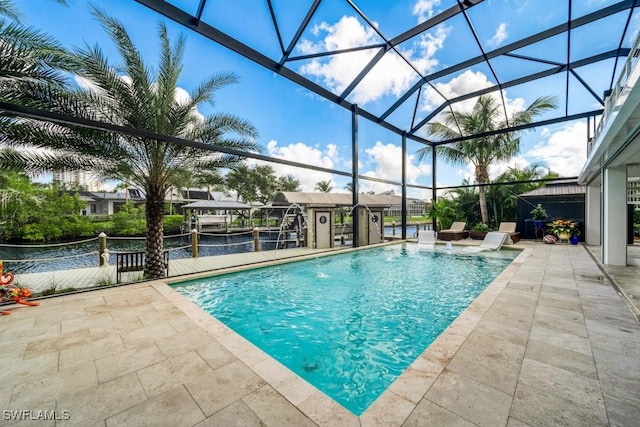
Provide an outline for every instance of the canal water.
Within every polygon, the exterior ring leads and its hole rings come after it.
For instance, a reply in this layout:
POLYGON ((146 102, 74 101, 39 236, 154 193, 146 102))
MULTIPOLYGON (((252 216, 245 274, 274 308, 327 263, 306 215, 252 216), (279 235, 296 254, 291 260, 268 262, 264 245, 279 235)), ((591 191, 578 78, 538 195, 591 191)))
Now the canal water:
MULTIPOLYGON (((98 256, 99 244, 97 238, 80 243, 75 243, 52 246, 24 245, 0 245, 0 258, 4 263, 4 271, 17 274, 64 270, 78 268, 99 266, 99 260, 98 256)), ((250 252, 254 251, 252 233, 237 235, 199 235, 199 256, 210 256, 250 252)), ((182 236, 165 236, 164 249, 170 250, 170 259, 179 259, 192 257, 190 236, 182 236)), ((144 251, 146 241, 142 238, 126 239, 110 238, 107 246, 110 253, 109 263, 115 265, 115 252, 144 251)), ((278 236, 278 230, 260 232, 260 250, 271 250, 275 249, 278 236)), ((416 236, 417 226, 407 226, 407 237, 411 238, 416 236)), ((387 225, 384 229, 384 235, 388 237, 394 236, 394 229, 387 225)), ((396 225, 395 230, 395 236, 399 238, 401 234, 401 227, 396 225)))

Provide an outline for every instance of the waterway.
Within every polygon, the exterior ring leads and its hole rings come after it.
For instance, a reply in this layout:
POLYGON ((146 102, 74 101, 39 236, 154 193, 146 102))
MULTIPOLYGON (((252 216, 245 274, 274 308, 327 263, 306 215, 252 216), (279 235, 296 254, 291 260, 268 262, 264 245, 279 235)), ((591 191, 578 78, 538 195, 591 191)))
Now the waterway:
MULTIPOLYGON (((74 243, 51 246, 43 245, 0 245, 0 258, 4 263, 4 270, 17 274, 64 270, 78 268, 99 266, 99 244, 97 239, 92 239, 81 243, 74 243)), ((250 252, 254 250, 252 233, 241 234, 221 235, 214 236, 205 234, 199 236, 199 256, 210 256, 250 252)), ((115 257, 117 252, 137 251, 145 251, 145 238, 110 238, 107 247, 110 253, 109 262, 115 265, 115 257)), ((180 236, 166 236, 164 242, 164 249, 170 250, 170 259, 179 259, 192 257, 191 242, 189 235, 180 236)), ((278 236, 278 230, 260 232, 260 250, 270 250, 275 249, 278 236)), ((384 226, 384 237, 401 237, 401 226, 397 225, 395 229, 391 226, 384 226)), ((407 238, 416 237, 417 228, 423 229, 424 226, 410 225, 407 228, 407 238)))

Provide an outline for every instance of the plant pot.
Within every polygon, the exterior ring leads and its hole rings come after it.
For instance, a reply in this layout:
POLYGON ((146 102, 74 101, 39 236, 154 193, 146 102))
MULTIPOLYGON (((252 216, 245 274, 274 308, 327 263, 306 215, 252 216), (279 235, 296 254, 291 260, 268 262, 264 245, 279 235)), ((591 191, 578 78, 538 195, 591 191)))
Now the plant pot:
POLYGON ((489 231, 477 231, 471 230, 469 233, 470 238, 476 240, 483 240, 486 236, 488 232, 489 231))
POLYGON ((576 235, 574 235, 570 237, 570 243, 573 245, 577 245, 579 242, 579 237, 576 235))
POLYGON ((571 237, 572 236, 568 233, 559 233, 557 234, 558 240, 566 240, 568 241, 571 237))
POLYGON ((543 228, 544 220, 538 219, 534 219, 534 225, 535 229, 539 231, 540 230, 543 228))

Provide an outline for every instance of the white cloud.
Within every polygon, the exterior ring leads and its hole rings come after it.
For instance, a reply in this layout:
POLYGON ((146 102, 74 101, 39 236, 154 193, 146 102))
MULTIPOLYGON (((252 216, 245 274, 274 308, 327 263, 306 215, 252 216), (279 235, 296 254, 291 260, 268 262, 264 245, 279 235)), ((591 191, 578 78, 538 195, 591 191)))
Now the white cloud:
MULTIPOLYGON (((279 146, 277 141, 272 140, 267 143, 267 155, 277 158, 330 169, 336 169, 336 163, 340 161, 337 146, 334 144, 329 144, 323 149, 307 145, 301 142, 293 143, 283 146, 279 146)), ((331 180, 334 191, 341 190, 336 185, 332 174, 323 172, 314 171, 276 163, 268 163, 275 171, 276 176, 283 176, 291 174, 301 182, 301 191, 313 191, 317 182, 331 180)), ((265 164, 264 162, 252 160, 248 163, 256 163, 265 164)))
POLYGON ((426 74, 433 70, 438 64, 438 60, 434 58, 436 53, 443 48, 446 38, 452 29, 441 25, 435 28, 435 33, 426 33, 421 35, 419 39, 411 50, 404 52, 405 57, 410 58, 412 62, 421 73, 426 74))
POLYGON ((492 47, 496 47, 500 45, 508 36, 507 28, 507 24, 505 22, 501 22, 503 23, 500 23, 495 33, 491 39, 487 42, 488 45, 492 47))
MULTIPOLYGON (((439 82, 434 85, 438 92, 429 86, 425 92, 422 107, 422 111, 431 111, 445 102, 443 96, 447 99, 455 98, 464 94, 490 87, 495 85, 487 77, 483 72, 475 72, 470 69, 446 82, 439 82)), ((470 99, 455 104, 453 109, 465 111, 469 111, 475 103, 475 99, 470 99)))
MULTIPOLYGON (((467 69, 466 71, 447 82, 440 82, 435 85, 439 92, 448 99, 452 99, 462 95, 486 88, 496 85, 489 80, 485 74, 479 71, 475 72, 467 69)), ((428 87, 423 98, 422 111, 432 111, 445 101, 433 88, 428 87)), ((527 105, 524 99, 520 98, 509 99, 507 95, 506 89, 503 94, 506 105, 507 114, 510 116, 515 112, 524 110, 527 105)), ((454 103, 452 107, 454 111, 463 111, 467 112, 471 111, 478 98, 476 97, 454 103)), ((502 105, 502 98, 498 90, 486 94, 493 97, 502 105)), ((442 122, 441 113, 433 120, 442 122)), ((500 108, 500 112, 504 111, 500 108)))
POLYGON ((519 156, 511 159, 507 162, 498 162, 491 164, 489 172, 490 179, 493 180, 506 171, 510 168, 522 169, 528 166, 529 162, 524 158, 519 156))
POLYGON ((549 137, 547 141, 542 141, 537 144, 523 156, 538 161, 542 161, 546 163, 553 172, 557 172, 562 176, 578 176, 586 160, 587 130, 587 124, 583 121, 572 123, 568 124, 560 130, 552 133, 549 137))
MULTIPOLYGON (((270 140, 266 147, 268 156, 298 162, 330 169, 337 169, 336 165, 348 165, 351 161, 346 161, 339 156, 338 147, 334 144, 328 144, 324 149, 299 142, 281 146, 274 140, 270 140)), ((401 147, 393 144, 384 144, 378 141, 373 147, 364 150, 367 158, 359 161, 359 169, 362 175, 399 182, 401 178, 401 147)), ((274 169, 277 176, 292 175, 301 181, 301 191, 313 191, 317 182, 329 180, 333 187, 332 192, 346 192, 343 185, 351 179, 343 177, 336 177, 328 173, 320 172, 274 163, 267 163, 274 169)), ((418 179, 431 174, 431 163, 419 163, 416 155, 407 154, 407 183, 416 184, 418 179)), ((400 187, 373 181, 360 180, 359 187, 360 192, 376 191, 376 193, 393 190, 400 194, 400 187)), ((409 189, 409 197, 430 198, 431 194, 430 190, 409 189)), ((252 164, 265 164, 261 161, 248 160, 252 164)))
POLYGON ((418 16, 419 23, 423 22, 430 18, 434 15, 435 11, 435 7, 439 6, 442 0, 418 0, 414 6, 412 11, 413 15, 418 16))
MULTIPOLYGON (((390 144, 384 144, 379 141, 373 146, 364 151, 369 156, 365 163, 372 169, 361 173, 363 175, 398 182, 401 180, 402 163, 402 150, 401 146, 390 144)), ((415 155, 411 154, 406 154, 406 159, 407 171, 406 175, 408 184, 417 184, 418 179, 424 176, 431 175, 431 164, 427 163, 420 163, 415 155)), ((373 181, 368 181, 360 180, 360 192, 374 191, 377 193, 393 189, 399 194, 400 187, 373 181)), ((412 197, 416 197, 414 191, 412 197)))
MULTIPOLYGON (((387 95, 401 96, 419 77, 414 70, 398 55, 388 52, 364 78, 351 94, 352 101, 359 104, 366 104, 387 95)), ((303 38, 296 48, 305 54, 359 47, 380 43, 381 39, 373 29, 362 25, 355 16, 343 16, 338 22, 332 25, 324 22, 313 29, 312 33, 322 38, 316 43, 303 38)), ((342 93, 378 52, 378 49, 372 49, 313 59, 301 66, 300 71, 303 75, 315 77, 335 93, 342 93)), ((437 51, 441 49, 449 31, 447 27, 439 26, 433 32, 422 35, 410 46, 401 52, 421 73, 427 73, 435 68, 439 62, 434 58, 437 51)))

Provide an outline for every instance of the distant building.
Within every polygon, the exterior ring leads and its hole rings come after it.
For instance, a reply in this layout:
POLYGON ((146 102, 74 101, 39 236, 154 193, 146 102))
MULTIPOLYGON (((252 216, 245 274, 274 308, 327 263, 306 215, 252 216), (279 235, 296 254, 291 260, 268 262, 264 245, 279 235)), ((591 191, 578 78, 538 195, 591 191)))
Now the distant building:
POLYGON ((61 171, 61 172, 52 172, 52 183, 60 185, 68 185, 82 188, 86 191, 99 191, 102 187, 102 182, 95 173, 84 171, 61 171))
POLYGON ((145 197, 141 190, 134 188, 128 188, 126 192, 119 192, 115 193, 111 192, 82 192, 83 199, 87 200, 87 208, 83 211, 83 215, 111 215, 120 211, 121 207, 128 201, 132 202, 136 204, 141 204, 145 202, 145 197))

